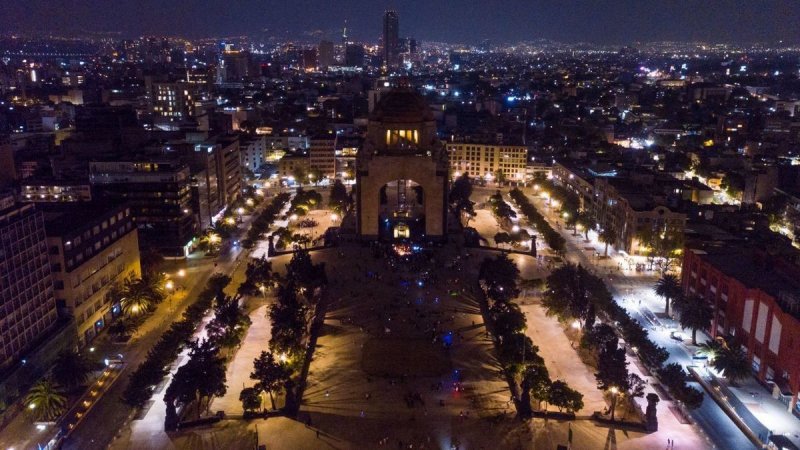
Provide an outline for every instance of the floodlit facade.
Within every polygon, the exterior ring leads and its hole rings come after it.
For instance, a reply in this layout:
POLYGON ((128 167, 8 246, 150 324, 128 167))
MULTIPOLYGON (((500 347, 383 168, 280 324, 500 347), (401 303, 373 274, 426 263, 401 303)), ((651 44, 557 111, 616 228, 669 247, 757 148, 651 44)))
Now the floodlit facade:
POLYGON ((527 147, 520 145, 502 145, 467 143, 447 143, 447 149, 449 154, 451 170, 455 178, 463 173, 475 178, 483 178, 488 181, 496 179, 498 172, 502 172, 507 181, 522 182, 526 179, 527 159, 527 147))

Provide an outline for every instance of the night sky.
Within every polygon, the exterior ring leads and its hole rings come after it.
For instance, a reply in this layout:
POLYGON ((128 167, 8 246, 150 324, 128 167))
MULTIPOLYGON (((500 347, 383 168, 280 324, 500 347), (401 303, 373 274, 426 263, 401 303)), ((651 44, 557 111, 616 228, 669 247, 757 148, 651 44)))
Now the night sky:
POLYGON ((0 32, 13 31, 69 32, 86 31, 121 31, 126 36, 145 34, 165 34, 192 37, 220 36, 267 31, 264 35, 295 38, 305 35, 311 38, 339 36, 346 18, 355 38, 376 42, 381 32, 381 14, 387 8, 397 9, 400 15, 401 36, 412 36, 423 40, 474 43, 487 39, 500 43, 545 38, 566 42, 584 41, 605 44, 622 44, 638 41, 673 40, 700 40, 742 43, 753 42, 800 41, 800 0, 413 0, 380 1, 370 0, 298 0, 292 1, 240 0, 0 0, 0 32))

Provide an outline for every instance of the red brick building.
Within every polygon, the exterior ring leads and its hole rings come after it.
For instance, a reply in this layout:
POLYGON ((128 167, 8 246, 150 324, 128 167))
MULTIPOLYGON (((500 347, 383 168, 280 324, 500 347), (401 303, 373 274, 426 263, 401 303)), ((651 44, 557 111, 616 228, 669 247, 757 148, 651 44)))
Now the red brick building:
POLYGON ((797 401, 800 388, 800 268, 779 257, 769 255, 761 249, 740 244, 731 244, 718 247, 711 247, 700 250, 688 248, 684 253, 682 284, 684 294, 698 296, 707 300, 714 308, 714 318, 709 333, 713 336, 733 336, 746 352, 752 363, 753 371, 759 380, 773 389, 776 385, 781 391, 780 398, 795 415, 800 415, 800 406, 797 401))

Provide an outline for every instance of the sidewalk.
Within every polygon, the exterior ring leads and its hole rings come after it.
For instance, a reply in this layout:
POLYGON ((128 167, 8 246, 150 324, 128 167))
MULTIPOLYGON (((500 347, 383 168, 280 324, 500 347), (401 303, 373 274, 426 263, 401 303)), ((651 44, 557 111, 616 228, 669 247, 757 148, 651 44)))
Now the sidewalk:
MULTIPOLYGON (((253 370, 253 361, 259 356, 262 351, 268 350, 268 344, 271 337, 271 325, 268 317, 269 305, 259 298, 259 306, 251 312, 249 316, 252 322, 240 347, 236 352, 233 358, 228 364, 226 378, 227 391, 223 397, 214 398, 211 405, 210 411, 214 412, 222 410, 228 415, 242 415, 243 411, 239 396, 242 389, 253 386, 256 381, 249 378, 250 374, 253 370)), ((267 404, 262 404, 262 407, 271 407, 267 398, 267 404)))

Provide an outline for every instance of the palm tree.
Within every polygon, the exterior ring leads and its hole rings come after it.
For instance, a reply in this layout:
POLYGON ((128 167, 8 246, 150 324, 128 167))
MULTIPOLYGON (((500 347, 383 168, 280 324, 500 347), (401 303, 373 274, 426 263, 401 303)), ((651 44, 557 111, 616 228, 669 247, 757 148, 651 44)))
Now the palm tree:
POLYGON ((611 224, 607 224, 601 231, 599 235, 599 240, 605 244, 604 256, 607 257, 608 249, 609 244, 614 244, 616 241, 616 231, 611 224))
POLYGON ((160 302, 163 298, 163 290, 161 287, 163 278, 160 274, 146 279, 129 278, 124 281, 122 291, 123 295, 122 300, 123 311, 130 315, 135 315, 149 311, 151 307, 160 302))
POLYGON ((714 362, 718 355, 719 355, 724 351, 727 346, 725 343, 721 343, 720 341, 712 339, 698 346, 697 353, 708 358, 709 363, 713 365, 714 362))
POLYGON ((696 331, 699 329, 706 329, 710 327, 713 319, 713 311, 710 305, 704 299, 697 297, 689 297, 691 298, 681 300, 674 305, 680 312, 680 323, 682 328, 692 328, 692 341, 693 345, 697 345, 696 340, 696 331))
POLYGON ((82 385, 87 381, 91 368, 90 362, 81 354, 73 350, 64 350, 56 357, 52 373, 53 380, 60 385, 70 390, 82 385))
POLYGON ((585 211, 579 214, 578 223, 583 227, 584 231, 585 240, 588 241, 589 237, 588 236, 589 231, 596 226, 596 222, 592 216, 587 212, 585 211))
POLYGON ((664 274, 657 282, 654 287, 655 293, 665 299, 665 315, 669 316, 670 304, 671 300, 676 299, 681 293, 680 283, 675 275, 669 274, 664 274))
POLYGON ((54 421, 66 410, 66 398, 62 393, 58 385, 45 378, 36 383, 29 391, 25 399, 27 410, 33 419, 37 421, 54 421))
POLYGON ((711 365, 726 377, 732 385, 736 385, 737 382, 745 379, 750 375, 752 370, 750 362, 745 352, 739 348, 733 348, 725 347, 722 351, 718 353, 711 365))

